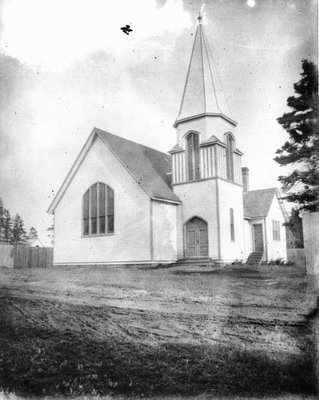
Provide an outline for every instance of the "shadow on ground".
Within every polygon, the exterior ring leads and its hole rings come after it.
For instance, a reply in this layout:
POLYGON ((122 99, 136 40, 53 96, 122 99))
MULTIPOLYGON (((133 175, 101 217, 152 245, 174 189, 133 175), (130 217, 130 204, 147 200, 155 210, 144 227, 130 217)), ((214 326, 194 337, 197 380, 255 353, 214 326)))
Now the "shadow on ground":
MULTIPOLYGON (((266 352, 232 348, 231 346, 195 345, 172 343, 152 346, 123 340, 111 335, 101 340, 93 340, 78 332, 38 329, 31 325, 13 327, 12 322, 5 313, 5 309, 0 307, 0 348, 1 352, 0 369, 0 386, 5 390, 26 396, 37 395, 90 395, 107 394, 148 395, 195 395, 208 392, 214 395, 237 395, 258 396, 287 394, 315 394, 316 386, 315 378, 316 374, 315 342, 308 344, 308 351, 289 356, 281 353, 270 354, 266 352)), ((299 325, 300 334, 312 328, 308 323, 299 325)))

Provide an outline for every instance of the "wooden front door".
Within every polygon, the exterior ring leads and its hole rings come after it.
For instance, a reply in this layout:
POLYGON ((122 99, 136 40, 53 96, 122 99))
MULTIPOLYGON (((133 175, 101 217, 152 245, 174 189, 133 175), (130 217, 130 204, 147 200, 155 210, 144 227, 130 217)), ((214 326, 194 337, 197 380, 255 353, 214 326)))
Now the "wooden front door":
POLYGON ((257 252, 262 252, 263 250, 263 228, 262 224, 255 224, 254 226, 253 224, 254 234, 254 251, 257 252))
POLYGON ((207 223, 199 218, 195 217, 189 221, 186 225, 186 257, 208 257, 208 234, 207 223))

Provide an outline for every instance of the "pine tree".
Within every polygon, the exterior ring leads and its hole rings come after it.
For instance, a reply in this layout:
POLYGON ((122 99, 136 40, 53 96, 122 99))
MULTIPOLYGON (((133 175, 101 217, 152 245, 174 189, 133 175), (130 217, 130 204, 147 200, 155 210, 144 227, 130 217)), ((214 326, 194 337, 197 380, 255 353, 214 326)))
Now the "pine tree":
POLYGON ((288 175, 278 177, 283 186, 283 190, 288 193, 286 199, 291 202, 296 202, 298 210, 303 210, 314 211, 318 210, 319 186, 319 137, 318 114, 318 70, 315 64, 306 60, 302 60, 302 69, 300 81, 294 84, 294 89, 297 96, 292 96, 287 99, 287 105, 293 110, 286 113, 277 120, 289 134, 289 140, 275 153, 279 155, 273 159, 282 166, 288 166, 294 169, 288 175))
POLYGON ((29 231, 27 235, 27 239, 29 240, 38 239, 38 237, 37 230, 33 227, 32 226, 29 230, 29 231))
POLYGON ((8 243, 10 243, 12 240, 12 223, 10 214, 9 210, 8 210, 4 208, 3 215, 3 239, 8 243))
POLYGON ((287 229, 287 244, 288 248, 302 248, 304 247, 303 238, 303 234, 302 219, 299 215, 299 212, 297 208, 292 208, 290 215, 289 220, 285 225, 287 229))
POLYGON ((54 240, 54 223, 52 223, 52 225, 46 229, 48 233, 47 235, 51 240, 51 244, 53 244, 54 240))
POLYGON ((4 222, 3 224, 4 218, 4 210, 2 198, 0 196, 0 242, 4 240, 3 226, 4 222))
POLYGON ((11 242, 15 245, 20 244, 26 243, 26 232, 24 228, 24 223, 22 219, 19 214, 16 214, 16 215, 13 221, 12 234, 11 242))

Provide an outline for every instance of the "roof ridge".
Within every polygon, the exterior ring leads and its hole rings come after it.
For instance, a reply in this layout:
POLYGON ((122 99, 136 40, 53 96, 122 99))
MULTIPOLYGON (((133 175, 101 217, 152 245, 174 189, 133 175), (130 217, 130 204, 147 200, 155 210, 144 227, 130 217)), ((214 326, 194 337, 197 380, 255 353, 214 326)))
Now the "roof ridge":
POLYGON ((113 134, 96 127, 94 127, 91 133, 82 147, 76 159, 67 174, 55 197, 54 197, 47 211, 52 214, 63 196, 79 167, 82 163, 96 136, 105 144, 113 154, 152 199, 157 200, 171 202, 176 204, 181 202, 177 195, 172 191, 167 173, 170 167, 170 155, 113 134))
POLYGON ((130 139, 128 139, 118 135, 116 135, 108 131, 95 127, 94 126, 94 130, 102 132, 121 139, 134 144, 137 145, 138 145, 146 149, 149 149, 163 155, 170 157, 168 153, 164 152, 161 151, 145 145, 137 142, 130 139))
POLYGON ((264 217, 268 215, 270 208, 274 198, 278 199, 277 188, 273 187, 274 188, 269 188, 253 190, 243 194, 244 215, 251 218, 264 217))
POLYGON ((120 161, 124 166, 142 186, 151 198, 166 200, 176 203, 180 203, 180 199, 173 191, 168 173, 171 168, 170 155, 133 141, 100 129, 94 127, 94 131, 110 149, 113 153, 120 161))

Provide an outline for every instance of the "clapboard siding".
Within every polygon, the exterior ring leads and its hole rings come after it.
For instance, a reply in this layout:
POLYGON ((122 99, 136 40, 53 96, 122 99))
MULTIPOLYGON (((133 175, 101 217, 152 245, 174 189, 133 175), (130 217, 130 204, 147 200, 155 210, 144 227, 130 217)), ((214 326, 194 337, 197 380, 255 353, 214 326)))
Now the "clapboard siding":
POLYGON ((96 137, 78 170, 73 178, 55 210, 54 264, 58 265, 79 264, 94 264, 146 262, 151 261, 151 223, 150 200, 149 196, 137 181, 131 175, 108 147, 104 144, 100 138, 96 137), (82 236, 82 197, 86 190, 96 182, 104 182, 114 190, 114 234, 82 236))
POLYGON ((173 177, 173 183, 181 183, 186 181, 186 173, 185 156, 185 152, 178 152, 180 153, 176 153, 172 154, 173 177))
POLYGON ((286 232, 285 223, 285 218, 283 214, 282 209, 276 196, 274 196, 269 210, 266 219, 266 230, 267 234, 266 241, 266 245, 267 261, 281 259, 287 260, 286 232), (279 221, 279 239, 274 239, 273 228, 273 221, 279 221))
POLYGON ((186 180, 186 171, 185 156, 185 152, 181 153, 179 153, 179 165, 180 177, 180 181, 183 182, 186 180))
POLYGON ((216 146, 217 166, 217 176, 222 178, 225 179, 227 178, 226 163, 226 150, 225 148, 220 146, 216 146))
POLYGON ((176 165, 177 159, 176 154, 172 154, 172 181, 173 183, 177 183, 176 165))
MULTIPOLYGON (((218 210, 216 194, 216 180, 209 180, 203 181, 197 180, 199 181, 194 181, 189 185, 177 185, 174 187, 174 191, 181 200, 183 205, 183 210, 179 217, 181 222, 178 225, 179 232, 177 236, 183 240, 183 230, 185 222, 195 216, 203 219, 208 224, 208 237, 209 257, 215 259, 219 259, 218 248, 218 210)), ((179 258, 186 256, 185 249, 186 243, 182 241, 179 245, 179 258)))
MULTIPOLYGON (((202 146, 200 149, 200 167, 201 179, 207 179, 215 177, 219 177, 227 180, 226 153, 225 147, 218 145, 211 145, 209 146, 202 146)), ((177 152, 172 154, 172 166, 173 184, 187 182, 186 161, 186 151, 177 152)), ((242 185, 241 160, 241 155, 234 153, 234 183, 242 185)))
POLYGON ((201 178, 205 179, 210 178, 215 176, 215 175, 214 154, 212 146, 201 147, 201 178))

